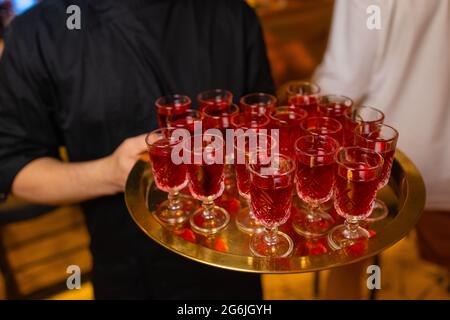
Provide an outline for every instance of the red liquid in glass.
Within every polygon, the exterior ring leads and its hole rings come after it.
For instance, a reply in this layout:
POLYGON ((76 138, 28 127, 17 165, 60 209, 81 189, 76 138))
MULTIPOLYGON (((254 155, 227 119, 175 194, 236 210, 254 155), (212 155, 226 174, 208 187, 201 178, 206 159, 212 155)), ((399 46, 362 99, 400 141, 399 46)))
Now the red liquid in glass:
POLYGON ((188 174, 190 185, 190 189, 195 198, 200 199, 210 197, 214 197, 221 193, 223 189, 224 185, 224 164, 189 164, 188 167, 188 174))
POLYGON ((317 116, 318 112, 317 111, 318 102, 318 98, 314 96, 303 96, 297 95, 299 96, 293 96, 289 99, 289 103, 293 105, 298 108, 303 109, 308 112, 308 117, 312 117, 317 116))
POLYGON ((335 183, 335 172, 336 168, 334 163, 315 166, 311 167, 309 163, 304 163, 301 161, 297 161, 297 185, 296 185, 298 194, 301 199, 308 203, 322 203, 327 201, 331 198, 333 191, 333 187, 335 183))
POLYGON ((250 192, 250 178, 249 173, 247 167, 247 165, 243 164, 235 164, 235 170, 238 189, 240 194, 244 197, 248 197, 250 192))
POLYGON ((210 99, 199 101, 199 110, 202 111, 208 106, 212 106, 211 105, 215 106, 215 109, 219 110, 223 110, 224 109, 231 104, 231 101, 227 99, 219 99, 221 98, 216 99, 212 98, 214 99, 210 99))
POLYGON ((330 103, 328 104, 320 104, 318 107, 318 113, 322 116, 332 118, 339 121, 344 127, 344 112, 349 109, 350 109, 350 106, 342 104, 336 103, 330 103))
POLYGON ((169 139, 163 139, 154 143, 149 150, 149 154, 152 165, 152 170, 156 185, 161 190, 167 192, 171 189, 178 189, 186 183, 186 176, 187 172, 186 165, 184 164, 177 165, 172 162, 171 157, 171 148, 163 148, 171 143, 169 139))
POLYGON ((207 129, 214 128, 221 130, 223 134, 223 137, 225 137, 225 130, 232 127, 231 122, 231 118, 232 114, 229 114, 228 110, 226 110, 226 105, 225 108, 221 109, 217 109, 211 110, 211 108, 208 108, 208 113, 204 118, 204 122, 205 126, 207 129))
POLYGON ((345 118, 344 123, 343 142, 343 146, 352 146, 355 144, 354 139, 354 132, 357 126, 357 123, 355 123, 345 118))
POLYGON ((284 113, 278 112, 276 116, 277 121, 274 121, 272 125, 275 128, 279 129, 279 144, 281 152, 287 154, 293 154, 294 150, 294 145, 295 141, 303 135, 300 127, 300 123, 303 119, 297 115, 286 112, 284 113))
POLYGON ((379 132, 375 131, 368 134, 361 134, 355 135, 355 142, 361 147, 370 149, 375 151, 379 153, 383 158, 383 166, 381 171, 379 181, 380 179, 379 188, 384 187, 388 182, 390 177, 395 151, 395 141, 383 141, 383 139, 379 138, 379 132))
POLYGON ((293 183, 291 178, 286 176, 275 176, 277 177, 265 176, 263 179, 255 176, 251 182, 250 189, 252 208, 256 218, 262 222, 267 227, 268 227, 285 223, 288 219, 290 215, 292 202, 293 183))
POLYGON ((347 117, 344 117, 344 123, 343 130, 344 128, 343 136, 344 140, 343 141, 343 145, 346 146, 354 146, 355 144, 355 130, 358 125, 362 125, 362 134, 368 134, 371 132, 375 131, 378 124, 382 123, 381 119, 380 121, 370 123, 362 121, 359 122, 353 121, 347 117))
POLYGON ((197 121, 201 122, 201 121, 197 119, 193 119, 192 117, 184 117, 186 118, 178 119, 176 120, 171 122, 170 125, 171 126, 175 128, 182 128, 188 130, 192 136, 194 133, 194 122, 197 121))
POLYGON ((175 115, 184 113, 190 107, 189 103, 182 104, 178 104, 170 103, 172 104, 167 104, 162 107, 157 107, 157 111, 158 123, 161 129, 167 127, 167 120, 170 115, 175 115))
MULTIPOLYGON (((354 164, 353 168, 361 170, 362 171, 348 171, 342 167, 338 167, 336 178, 335 193, 335 200, 334 204, 338 213, 345 218, 354 216, 361 220, 366 218, 371 214, 372 204, 375 199, 378 187, 379 179, 374 171, 369 169, 367 164, 354 164), (367 172, 363 169, 368 169, 367 172)), ((347 166, 351 166, 349 163, 347 166)))

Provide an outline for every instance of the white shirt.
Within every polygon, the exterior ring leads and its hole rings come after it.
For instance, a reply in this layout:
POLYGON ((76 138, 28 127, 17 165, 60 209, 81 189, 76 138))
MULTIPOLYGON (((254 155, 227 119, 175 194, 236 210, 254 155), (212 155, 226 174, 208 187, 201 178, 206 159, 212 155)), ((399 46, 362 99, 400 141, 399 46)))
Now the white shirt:
POLYGON ((423 175, 427 190, 426 209, 450 210, 450 0, 336 0, 335 5, 333 23, 326 54, 322 63, 316 71, 314 79, 321 87, 323 93, 335 93, 349 96, 357 102, 381 109, 386 114, 385 123, 393 126, 399 130, 399 148, 411 158, 423 175), (370 16, 366 11, 370 5, 376 5, 380 7, 381 29, 369 30, 366 23, 370 16))

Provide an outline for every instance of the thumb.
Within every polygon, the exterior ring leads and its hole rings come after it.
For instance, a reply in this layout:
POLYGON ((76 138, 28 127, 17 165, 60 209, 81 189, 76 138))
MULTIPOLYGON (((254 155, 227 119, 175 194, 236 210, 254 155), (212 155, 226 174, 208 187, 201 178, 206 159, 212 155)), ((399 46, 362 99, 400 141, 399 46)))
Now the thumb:
POLYGON ((148 134, 143 134, 129 139, 129 142, 131 146, 134 151, 134 153, 139 154, 143 152, 147 151, 147 145, 145 140, 147 135, 148 134))

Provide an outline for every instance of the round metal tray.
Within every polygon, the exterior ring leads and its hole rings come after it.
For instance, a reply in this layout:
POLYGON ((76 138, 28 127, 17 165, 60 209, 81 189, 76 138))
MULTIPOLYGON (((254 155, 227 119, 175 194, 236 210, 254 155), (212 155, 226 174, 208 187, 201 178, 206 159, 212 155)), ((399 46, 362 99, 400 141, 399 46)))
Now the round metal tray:
POLYGON ((406 236, 414 227, 421 215, 425 201, 425 187, 421 176, 416 167, 401 151, 396 151, 391 178, 388 186, 381 190, 378 195, 387 205, 389 209, 389 214, 387 218, 370 226, 375 235, 369 241, 362 252, 342 250, 333 251, 326 247, 326 242, 323 238, 315 241, 305 239, 294 232, 290 226, 290 220, 281 229, 293 238, 295 245, 293 254, 287 258, 259 258, 251 255, 248 245, 250 236, 242 232, 236 227, 233 216, 242 204, 237 198, 223 196, 217 200, 230 211, 232 218, 228 227, 218 234, 212 237, 208 237, 193 233, 188 224, 181 228, 170 229, 160 224, 152 214, 158 204, 167 199, 167 194, 160 191, 153 185, 150 164, 147 156, 143 156, 136 164, 132 170, 127 182, 125 196, 127 207, 132 217, 137 224, 148 236, 161 245, 170 250, 187 258, 213 266, 238 271, 260 273, 296 273, 316 271, 346 265, 372 256, 388 248, 406 236))

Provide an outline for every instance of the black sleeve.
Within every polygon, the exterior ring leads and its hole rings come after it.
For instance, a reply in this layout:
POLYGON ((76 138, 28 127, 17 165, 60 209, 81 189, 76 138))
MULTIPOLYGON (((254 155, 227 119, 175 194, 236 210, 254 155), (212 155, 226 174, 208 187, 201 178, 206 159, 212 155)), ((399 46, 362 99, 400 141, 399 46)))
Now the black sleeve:
POLYGON ((258 17, 252 8, 250 8, 244 1, 244 12, 246 40, 247 78, 247 93, 256 92, 275 93, 275 91, 269 63, 262 31, 258 17))
POLYGON ((9 193, 15 177, 22 168, 33 160, 42 157, 58 157, 59 137, 52 110, 49 103, 49 76, 43 61, 43 53, 39 44, 39 37, 32 22, 26 21, 19 22, 14 21, 5 35, 5 49, 0 60, 0 193, 9 193))

